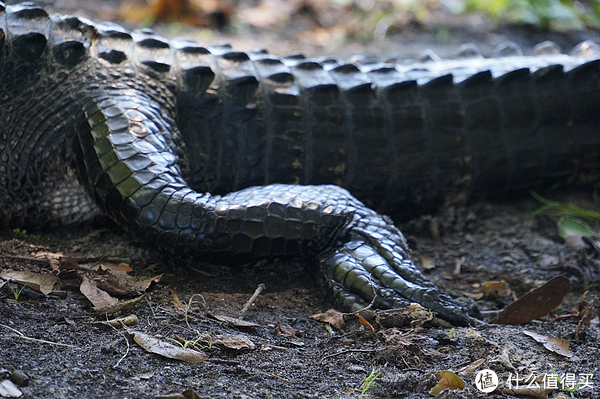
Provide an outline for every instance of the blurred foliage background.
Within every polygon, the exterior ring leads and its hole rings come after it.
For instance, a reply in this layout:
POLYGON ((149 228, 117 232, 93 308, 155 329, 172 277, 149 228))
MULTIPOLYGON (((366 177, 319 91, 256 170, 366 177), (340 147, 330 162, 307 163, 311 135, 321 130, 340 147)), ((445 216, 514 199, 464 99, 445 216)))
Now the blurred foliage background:
POLYGON ((424 23, 435 13, 441 10, 457 15, 476 13, 484 14, 496 23, 527 25, 541 29, 554 30, 587 29, 600 30, 600 0, 577 1, 563 0, 148 0, 142 3, 138 0, 126 0, 121 7, 120 13, 122 18, 140 23, 152 24, 157 21, 173 22, 177 21, 193 25, 204 25, 212 20, 208 16, 217 15, 220 22, 248 24, 263 28, 267 28, 279 25, 302 13, 310 13, 317 19, 327 19, 327 13, 333 12, 342 13, 349 17, 360 17, 365 24, 374 27, 383 20, 388 19, 387 25, 401 24, 409 19, 424 23))
POLYGON ((595 0, 584 1, 536 0, 466 0, 457 2, 456 10, 460 12, 484 12, 493 19, 502 22, 517 24, 526 24, 549 30, 580 29, 585 28, 597 30, 600 26, 600 2, 595 0))

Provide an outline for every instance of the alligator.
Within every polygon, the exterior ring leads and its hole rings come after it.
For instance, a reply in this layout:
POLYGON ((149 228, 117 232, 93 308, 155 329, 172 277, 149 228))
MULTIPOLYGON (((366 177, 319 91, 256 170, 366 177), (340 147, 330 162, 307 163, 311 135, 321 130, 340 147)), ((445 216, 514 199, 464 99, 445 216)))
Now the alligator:
POLYGON ((226 45, 204 47, 187 38, 167 40, 146 29, 129 31, 111 22, 97 23, 71 16, 53 15, 30 2, 12 6, 0 5, 0 228, 81 224, 102 214, 166 254, 214 263, 239 264, 266 258, 307 255, 317 263, 340 306, 354 311, 370 305, 384 310, 418 302, 451 323, 461 325, 474 322, 466 307, 437 288, 415 268, 406 240, 393 222, 435 209, 440 203, 574 179, 600 167, 600 59, 593 43, 585 42, 567 56, 552 46, 541 46, 540 55, 484 58, 472 50, 465 57, 446 61, 345 63, 335 59, 309 59, 297 54, 279 58, 264 51, 239 52, 226 45))

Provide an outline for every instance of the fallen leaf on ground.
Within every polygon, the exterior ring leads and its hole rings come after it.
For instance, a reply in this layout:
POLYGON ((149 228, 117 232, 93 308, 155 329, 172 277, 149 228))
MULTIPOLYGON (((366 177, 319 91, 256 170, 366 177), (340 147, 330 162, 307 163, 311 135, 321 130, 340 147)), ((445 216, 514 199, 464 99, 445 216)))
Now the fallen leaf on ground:
POLYGON ((558 306, 561 302, 564 296, 570 291, 571 285, 568 278, 562 276, 558 276, 551 279, 542 286, 527 293, 512 303, 491 320, 489 323, 510 325, 523 324, 547 314, 558 306))
POLYGON ((218 345, 222 345, 230 349, 240 350, 245 349, 255 350, 255 345, 250 339, 243 335, 235 334, 220 334, 213 337, 209 336, 203 336, 201 341, 207 344, 218 345))
POLYGON ((516 395, 514 396, 520 395, 532 397, 538 399, 546 399, 550 393, 554 392, 554 389, 545 389, 541 387, 536 388, 502 388, 501 391, 506 394, 511 395, 516 395))
POLYGON ((54 286, 59 280, 57 277, 49 274, 44 274, 25 271, 17 271, 7 270, 0 273, 0 278, 7 280, 14 281, 42 293, 42 294, 47 295, 51 293, 54 286))
POLYGON ((342 330, 345 326, 343 314, 334 309, 330 309, 324 313, 313 315, 309 317, 319 321, 328 323, 332 325, 336 328, 342 330))
POLYGON ((227 316, 220 314, 213 314, 211 316, 220 321, 226 322, 232 324, 237 327, 247 327, 258 328, 262 327, 261 325, 236 318, 227 316))
POLYGON ((97 266, 100 267, 114 271, 128 272, 132 272, 133 270, 129 265, 125 263, 121 263, 117 264, 109 262, 104 262, 97 266))
POLYGON ((84 276, 82 282, 80 286, 80 291, 94 306, 94 308, 105 308, 113 306, 118 303, 118 299, 113 297, 105 291, 98 288, 96 284, 88 278, 84 276))
POLYGON ((139 297, 124 301, 122 300, 116 304, 111 306, 103 307, 99 307, 101 308, 96 307, 92 308, 93 312, 104 314, 112 314, 118 312, 127 311, 133 308, 145 295, 140 295, 139 297))
POLYGON ((147 351, 167 358, 179 360, 194 364, 200 363, 208 359, 207 355, 194 350, 172 345, 162 340, 140 332, 134 332, 134 341, 141 347, 147 351))
POLYGON ((549 337, 533 332, 524 330, 523 333, 531 337, 539 343, 543 344, 545 348, 560 355, 567 357, 573 357, 569 350, 569 342, 563 339, 559 338, 549 337))
POLYGON ((460 389, 464 389, 464 384, 462 380, 454 373, 450 371, 441 371, 440 374, 440 378, 437 385, 432 388, 429 393, 433 396, 437 397, 443 390, 447 389, 451 390, 460 389))
POLYGON ((303 332, 299 330, 292 327, 286 323, 281 323, 277 322, 273 325, 275 325, 275 334, 278 335, 288 337, 292 337, 298 335, 302 333, 303 332))
POLYGON ((120 297, 125 297, 137 294, 139 293, 137 289, 131 287, 125 279, 112 272, 111 270, 100 267, 97 271, 93 271, 88 274, 89 277, 97 287, 113 296, 120 297))
POLYGON ((94 281, 99 288, 106 291, 112 295, 119 297, 126 297, 139 294, 141 292, 145 292, 152 282, 159 282, 163 274, 150 277, 143 277, 131 276, 125 270, 121 270, 117 268, 113 269, 107 268, 101 265, 98 269, 91 272, 89 275, 94 281))

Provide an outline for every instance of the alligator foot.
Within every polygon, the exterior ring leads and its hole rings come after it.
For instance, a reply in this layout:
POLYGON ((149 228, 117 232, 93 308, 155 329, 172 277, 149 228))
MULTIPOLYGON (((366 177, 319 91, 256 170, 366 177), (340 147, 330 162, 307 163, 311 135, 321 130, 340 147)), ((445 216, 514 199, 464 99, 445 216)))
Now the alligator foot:
POLYGON ((387 217, 376 214, 361 215, 357 214, 349 225, 338 237, 338 242, 334 244, 334 248, 323 252, 319 257, 322 270, 334 293, 335 298, 345 310, 358 311, 372 302, 375 308, 384 309, 396 308, 408 302, 416 302, 437 313, 439 317, 457 325, 473 324, 474 320, 468 315, 466 309, 449 296, 441 292, 428 280, 420 272, 413 263, 408 246, 401 232, 387 217))

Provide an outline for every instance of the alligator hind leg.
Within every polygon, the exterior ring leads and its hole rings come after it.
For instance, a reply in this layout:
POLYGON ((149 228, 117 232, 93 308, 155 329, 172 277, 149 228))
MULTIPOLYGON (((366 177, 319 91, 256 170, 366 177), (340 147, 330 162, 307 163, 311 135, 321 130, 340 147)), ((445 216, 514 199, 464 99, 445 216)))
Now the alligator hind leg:
POLYGON ((376 308, 385 309, 395 308, 410 301, 418 303, 436 312, 440 317, 457 325, 469 324, 471 320, 464 309, 449 296, 441 292, 419 272, 412 261, 407 244, 402 234, 387 217, 373 213, 368 208, 357 210, 353 220, 340 235, 335 247, 322 253, 319 258, 322 270, 338 302, 346 309, 354 311, 359 310, 372 301, 376 308))
POLYGON ((418 302, 438 313, 440 317, 456 324, 466 324, 468 319, 464 310, 449 297, 441 293, 414 267, 404 237, 390 220, 367 207, 346 190, 334 185, 298 185, 276 184, 252 187, 220 196, 196 192, 189 187, 181 175, 178 156, 174 149, 178 131, 165 107, 140 88, 115 84, 93 93, 83 109, 87 122, 81 124, 74 147, 80 181, 97 204, 116 222, 166 253, 215 263, 242 264, 264 258, 305 254, 316 256, 326 277, 335 288, 343 304, 359 297, 367 303, 374 299, 378 308, 392 308, 405 301, 418 302))

